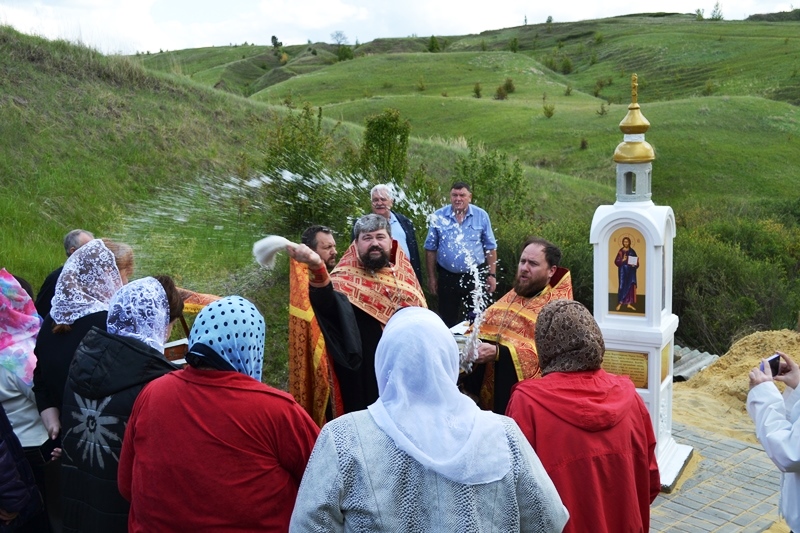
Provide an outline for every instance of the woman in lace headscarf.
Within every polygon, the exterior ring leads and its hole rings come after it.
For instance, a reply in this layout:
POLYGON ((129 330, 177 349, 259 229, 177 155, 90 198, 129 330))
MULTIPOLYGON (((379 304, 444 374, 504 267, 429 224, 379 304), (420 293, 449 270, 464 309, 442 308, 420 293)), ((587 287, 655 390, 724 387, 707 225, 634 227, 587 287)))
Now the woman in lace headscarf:
POLYGON ((375 368, 380 396, 368 409, 343 416, 324 425, 307 468, 292 517, 291 531, 306 532, 357 531, 361 532, 480 531, 560 532, 569 517, 550 479, 515 423, 509 418, 479 409, 472 400, 460 393, 456 385, 459 369, 458 347, 451 333, 436 314, 423 308, 408 308, 398 311, 388 322, 376 352, 375 368))
POLYGON ((57 439, 60 432, 60 410, 69 366, 78 345, 85 335, 94 326, 105 331, 109 299, 124 283, 117 264, 117 258, 101 239, 94 239, 77 250, 67 260, 57 282, 50 314, 44 320, 35 348, 37 363, 34 373, 34 390, 38 407, 51 439, 57 439))
POLYGON ((300 481, 319 429, 302 407, 289 394, 260 383, 266 328, 262 316, 252 303, 239 296, 230 296, 209 304, 197 316, 189 336, 188 367, 161 377, 150 383, 137 398, 125 434, 119 465, 118 484, 121 494, 131 502, 128 528, 129 532, 173 531, 286 532, 300 481))
MULTIPOLYGON (((25 458, 31 467, 40 492, 45 494, 44 465, 51 458, 51 450, 45 446, 48 436, 37 409, 32 387, 33 375, 36 359, 33 351, 42 319, 37 313, 31 297, 16 278, 4 269, 0 269, 0 400, 24 452, 25 458)), ((18 531, 48 531, 49 526, 46 513, 41 510, 26 522, 18 531)))
POLYGON ((65 389, 62 411, 63 452, 62 461, 63 493, 63 531, 110 533, 127 531, 129 503, 117 491, 118 460, 124 433, 135 399, 146 384, 176 368, 163 357, 164 345, 173 324, 182 314, 183 302, 170 276, 143 278, 129 283, 116 292, 109 303, 106 331, 94 327, 88 332, 75 352, 65 389))

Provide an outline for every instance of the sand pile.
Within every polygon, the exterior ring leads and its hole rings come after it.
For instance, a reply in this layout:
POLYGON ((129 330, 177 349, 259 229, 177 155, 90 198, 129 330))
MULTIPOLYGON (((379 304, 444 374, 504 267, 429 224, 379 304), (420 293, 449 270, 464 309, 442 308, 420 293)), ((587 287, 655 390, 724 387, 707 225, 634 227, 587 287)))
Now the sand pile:
MULTIPOLYGON (((723 434, 745 441, 756 443, 753 425, 746 412, 745 405, 749 387, 748 374, 751 369, 759 364, 760 360, 779 350, 784 352, 795 360, 800 362, 800 333, 792 330, 779 330, 754 333, 737 341, 719 360, 687 381, 674 384, 673 405, 673 418, 676 422, 723 434)), ((779 383, 779 388, 783 391, 783 385, 779 383)))

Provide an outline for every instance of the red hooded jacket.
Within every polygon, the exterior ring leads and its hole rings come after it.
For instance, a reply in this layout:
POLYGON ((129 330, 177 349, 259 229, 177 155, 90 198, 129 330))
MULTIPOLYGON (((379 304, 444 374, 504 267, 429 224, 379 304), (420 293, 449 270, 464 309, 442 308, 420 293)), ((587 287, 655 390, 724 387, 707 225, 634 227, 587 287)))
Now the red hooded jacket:
POLYGON ((603 532, 616 533, 649 531, 650 505, 660 491, 660 480, 655 454, 656 442, 650 417, 645 405, 628 377, 613 375, 601 370, 578 372, 555 372, 535 380, 524 380, 514 387, 506 414, 515 420, 543 463, 570 514, 564 532, 603 532))

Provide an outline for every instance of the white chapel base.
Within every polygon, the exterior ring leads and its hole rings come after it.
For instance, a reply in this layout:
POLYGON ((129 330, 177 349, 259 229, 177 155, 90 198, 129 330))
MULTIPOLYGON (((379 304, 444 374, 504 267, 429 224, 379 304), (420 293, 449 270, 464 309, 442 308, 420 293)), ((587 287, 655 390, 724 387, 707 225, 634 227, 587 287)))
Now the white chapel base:
POLYGON ((671 493, 685 467, 688 463, 693 453, 692 446, 677 444, 671 436, 665 446, 662 442, 661 451, 657 457, 662 492, 671 493))

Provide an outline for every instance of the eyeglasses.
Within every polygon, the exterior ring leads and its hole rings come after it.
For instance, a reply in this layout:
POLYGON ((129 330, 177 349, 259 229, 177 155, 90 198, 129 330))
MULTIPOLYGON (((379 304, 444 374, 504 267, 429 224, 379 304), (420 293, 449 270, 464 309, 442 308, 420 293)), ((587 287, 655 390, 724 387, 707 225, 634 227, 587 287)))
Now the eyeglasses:
POLYGON ((386 203, 390 201, 390 199, 388 198, 379 198, 375 199, 373 198, 371 202, 373 204, 386 203))

